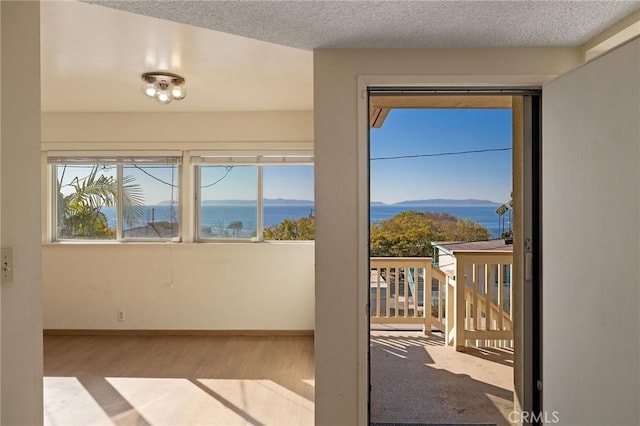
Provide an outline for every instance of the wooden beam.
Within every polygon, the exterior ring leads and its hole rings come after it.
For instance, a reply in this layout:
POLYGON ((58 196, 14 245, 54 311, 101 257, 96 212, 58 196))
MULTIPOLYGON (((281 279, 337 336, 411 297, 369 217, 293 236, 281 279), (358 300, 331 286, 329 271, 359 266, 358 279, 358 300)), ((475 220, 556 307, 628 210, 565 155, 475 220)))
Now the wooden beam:
POLYGON ((589 61, 624 43, 640 34, 640 11, 636 11, 630 15, 606 29, 582 45, 581 49, 584 57, 584 61, 589 61))
POLYGON ((456 108, 465 109, 469 108, 486 109, 510 109, 512 106, 512 96, 484 95, 486 96, 478 95, 392 95, 388 96, 380 95, 372 95, 370 98, 370 108, 456 108))
POLYGON ((390 110, 389 108, 372 108, 370 112, 370 126, 373 128, 380 128, 384 122, 390 110))
POLYGON ((382 95, 372 95, 370 98, 370 126, 373 128, 380 128, 384 122, 390 110, 394 108, 419 108, 426 109, 430 108, 445 109, 510 109, 512 106, 512 96, 482 95, 392 95, 388 96, 382 95))

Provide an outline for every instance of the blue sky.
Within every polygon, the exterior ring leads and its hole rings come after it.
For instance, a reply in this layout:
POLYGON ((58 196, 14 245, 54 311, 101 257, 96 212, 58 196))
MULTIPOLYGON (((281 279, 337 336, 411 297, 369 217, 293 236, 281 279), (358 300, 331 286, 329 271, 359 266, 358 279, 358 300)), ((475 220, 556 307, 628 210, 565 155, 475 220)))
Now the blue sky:
MULTIPOLYGON (((502 203, 509 202, 512 184, 512 150, 504 151, 403 159, 371 161, 371 200, 392 203, 407 200, 438 198, 461 199, 472 198, 489 200, 502 203)), ((370 130, 370 158, 422 154, 428 154, 499 148, 510 148, 512 144, 511 109, 392 109, 381 128, 370 130)))
MULTIPOLYGON (((242 200, 255 200, 257 196, 257 168, 253 166, 236 166, 225 176, 226 170, 225 166, 203 166, 202 170, 201 183, 203 187, 221 180, 214 185, 202 189, 202 200, 223 200, 227 199, 242 200)), ((265 166, 263 170, 263 194, 265 198, 281 198, 307 200, 314 200, 314 173, 312 165, 301 166, 293 165, 286 166, 265 166)), ((134 177, 136 182, 143 187, 145 202, 148 206, 178 198, 178 191, 167 183, 178 185, 178 171, 170 166, 148 166, 143 167, 146 172, 153 175, 156 179, 132 167, 125 166, 124 175, 134 177)), ((92 166, 67 166, 64 176, 62 192, 66 195, 74 191, 71 187, 66 186, 76 177, 83 179, 90 174, 92 166)), ((117 176, 114 165, 98 173, 115 178, 117 176)), ((63 168, 59 167, 58 172, 60 178, 63 168)))
POLYGON ((305 200, 314 200, 314 171, 313 166, 283 166, 281 167, 265 167, 263 174, 264 189, 264 198, 283 198, 305 200))
MULTIPOLYGON (((289 165, 285 166, 263 166, 263 198, 280 198, 304 200, 314 200, 314 175, 313 166, 300 166, 289 165)), ((255 166, 237 166, 221 181, 215 185, 202 191, 202 200, 223 200, 227 199, 246 200, 255 200, 257 195, 257 172, 255 166)), ((214 182, 221 178, 225 173, 224 167, 203 167, 201 180, 202 186, 214 182)))
MULTIPOLYGON (((463 199, 470 198, 485 199, 504 204, 510 200, 512 173, 512 150, 507 151, 371 161, 371 200, 392 203, 408 200, 436 198, 463 199)), ((370 158, 454 152, 499 148, 510 148, 512 144, 511 110, 481 109, 392 109, 380 129, 370 129, 370 158)), ((264 197, 313 200, 313 166, 264 166, 264 197)), ((203 191, 201 199, 235 199, 250 200, 256 198, 256 167, 235 167, 221 182, 203 191)), ((147 205, 172 199, 171 187, 129 168, 124 174, 133 174, 145 190, 147 205)), ((148 171, 163 181, 177 183, 177 174, 168 167, 148 167, 148 171)), ((225 172, 225 167, 203 167, 202 184, 206 185, 219 179, 225 172)), ((73 176, 86 176, 91 167, 74 167, 68 168, 65 181, 69 182, 73 176)), ((178 196, 174 190, 173 199, 178 196)))

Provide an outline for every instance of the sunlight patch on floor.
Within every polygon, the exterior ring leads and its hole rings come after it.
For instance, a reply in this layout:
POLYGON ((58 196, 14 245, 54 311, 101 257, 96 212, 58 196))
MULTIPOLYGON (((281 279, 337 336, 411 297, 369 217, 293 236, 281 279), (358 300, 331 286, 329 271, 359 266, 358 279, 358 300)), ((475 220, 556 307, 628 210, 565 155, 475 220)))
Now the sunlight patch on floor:
POLYGON ((238 380, 204 379, 192 380, 181 378, 110 378, 105 379, 149 424, 156 425, 251 425, 255 426, 279 424, 279 419, 286 418, 293 420, 296 425, 312 425, 314 418, 314 403, 269 380, 238 380))
POLYGON ((290 420, 291 424, 304 425, 312 425, 314 421, 314 403, 299 395, 270 380, 241 380, 231 379, 227 380, 209 379, 201 379, 198 381, 208 388, 214 393, 245 412, 252 418, 263 424, 279 424, 278 419, 286 418, 290 420), (270 401, 265 405, 264 401, 270 401))
POLYGON ((44 426, 83 425, 108 426, 115 426, 109 417, 76 377, 44 377, 43 383, 44 391, 44 426))
POLYGON ((508 411, 510 412, 512 410, 505 410, 505 406, 510 406, 514 401, 504 399, 498 396, 489 393, 485 393, 486 398, 488 399, 503 416, 506 422, 510 423, 509 416, 509 412, 505 417, 505 412, 508 411))

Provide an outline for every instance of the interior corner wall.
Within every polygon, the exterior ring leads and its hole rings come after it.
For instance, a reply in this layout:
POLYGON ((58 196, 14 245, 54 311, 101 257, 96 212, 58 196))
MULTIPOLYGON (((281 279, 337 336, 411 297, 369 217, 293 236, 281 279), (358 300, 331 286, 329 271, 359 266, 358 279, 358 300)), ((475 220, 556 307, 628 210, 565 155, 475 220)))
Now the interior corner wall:
POLYGON ((1 150, 1 189, 0 194, 1 220, 0 229, 2 246, 13 248, 13 281, 1 283, 1 350, 0 363, 2 371, 1 392, 2 403, 1 424, 6 425, 37 425, 43 423, 43 390, 42 386, 43 368, 41 280, 40 190, 40 2, 3 1, 1 7, 1 97, 2 125, 0 134, 1 150))
POLYGON ((367 191, 366 172, 360 165, 362 155, 366 156, 366 148, 359 141, 366 128, 359 129, 358 103, 364 98, 357 85, 359 76, 386 76, 403 77, 406 84, 487 84, 544 83, 538 76, 560 75, 580 64, 580 49, 497 49, 323 49, 314 51, 314 113, 316 224, 316 353, 316 425, 367 425, 367 325, 366 306, 368 287, 367 270, 361 271, 362 256, 366 256, 368 218, 363 217, 362 194, 367 191))
POLYGON ((542 202, 543 298, 543 409, 551 419, 554 413, 560 424, 581 425, 640 425, 640 72, 640 39, 637 39, 550 83, 543 88, 542 202))

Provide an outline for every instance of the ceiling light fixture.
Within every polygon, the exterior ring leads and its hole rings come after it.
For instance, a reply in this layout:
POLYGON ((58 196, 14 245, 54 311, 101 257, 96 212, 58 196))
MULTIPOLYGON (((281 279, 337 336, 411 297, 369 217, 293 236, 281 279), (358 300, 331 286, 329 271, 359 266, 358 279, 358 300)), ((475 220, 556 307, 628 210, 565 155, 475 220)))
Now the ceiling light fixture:
POLYGON ((186 95, 185 80, 184 78, 176 74, 160 71, 155 72, 150 72, 142 74, 143 88, 145 95, 156 99, 157 102, 163 104, 168 104, 174 100, 178 101, 183 99, 186 95))

